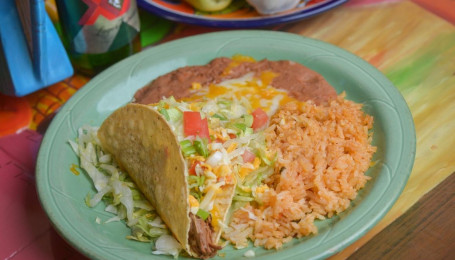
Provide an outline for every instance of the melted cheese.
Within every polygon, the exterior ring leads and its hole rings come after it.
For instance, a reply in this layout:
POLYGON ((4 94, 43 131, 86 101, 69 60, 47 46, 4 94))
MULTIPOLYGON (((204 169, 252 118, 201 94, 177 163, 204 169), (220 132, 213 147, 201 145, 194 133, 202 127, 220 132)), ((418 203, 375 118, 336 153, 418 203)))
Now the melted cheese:
POLYGON ((231 71, 234 68, 242 63, 247 62, 256 62, 256 61, 253 57, 236 54, 232 58, 232 62, 226 67, 222 73, 222 75, 228 75, 231 71))
POLYGON ((252 73, 239 79, 229 80, 216 84, 212 84, 209 86, 199 90, 196 94, 191 97, 185 99, 185 101, 191 102, 198 101, 205 97, 211 99, 225 95, 231 95, 239 99, 246 98, 250 102, 252 111, 247 111, 251 113, 254 109, 259 108, 267 112, 269 116, 275 113, 277 108, 289 102, 297 101, 297 100, 289 96, 286 90, 273 88, 270 84, 277 74, 272 72, 266 71, 261 74, 259 78, 253 77, 252 73))

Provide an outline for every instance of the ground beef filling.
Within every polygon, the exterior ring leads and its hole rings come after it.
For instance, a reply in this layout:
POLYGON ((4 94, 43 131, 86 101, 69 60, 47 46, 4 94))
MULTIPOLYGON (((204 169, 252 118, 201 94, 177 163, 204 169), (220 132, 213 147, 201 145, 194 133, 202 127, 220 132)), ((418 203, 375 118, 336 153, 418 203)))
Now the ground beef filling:
POLYGON ((290 61, 271 61, 266 59, 255 62, 243 62, 232 68, 227 69, 232 62, 230 58, 223 57, 212 60, 208 65, 182 67, 159 77, 154 80, 146 86, 137 91, 134 97, 136 103, 147 104, 156 103, 164 97, 174 96, 177 100, 191 95, 191 85, 197 82, 203 86, 207 86, 212 83, 219 83, 225 80, 238 78, 248 73, 253 73, 259 76, 261 72, 268 71, 274 72, 278 75, 272 80, 271 85, 278 89, 283 89, 288 91, 289 95, 301 101, 311 100, 317 104, 327 104, 332 100, 336 99, 337 94, 334 88, 318 73, 298 63, 290 61))
POLYGON ((205 221, 191 213, 189 214, 191 222, 188 241, 191 248, 195 253, 197 253, 200 258, 205 259, 210 258, 215 256, 218 250, 222 249, 222 247, 217 245, 213 241, 213 235, 214 231, 211 224, 211 219, 209 216, 205 221))

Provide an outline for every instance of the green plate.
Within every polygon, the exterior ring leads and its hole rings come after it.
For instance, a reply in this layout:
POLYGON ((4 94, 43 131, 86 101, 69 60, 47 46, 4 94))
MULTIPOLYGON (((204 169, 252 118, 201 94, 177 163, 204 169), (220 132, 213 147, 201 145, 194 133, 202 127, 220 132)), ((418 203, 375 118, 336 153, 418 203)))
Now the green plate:
MULTIPOLYGON (((288 33, 264 31, 230 31, 196 36, 170 42, 139 53, 111 67, 92 80, 72 97, 56 116, 46 133, 39 152, 36 177, 40 200, 50 219, 63 237, 76 248, 90 258, 99 259, 172 259, 168 256, 151 255, 152 248, 150 244, 126 240, 129 230, 123 222, 98 224, 94 221, 98 216, 103 222, 111 217, 100 203, 97 208, 88 208, 83 201, 88 192, 94 195, 95 189, 85 174, 76 176, 70 170, 70 164, 78 164, 78 160, 66 140, 75 139, 77 128, 86 124, 97 126, 114 110, 130 101, 135 91, 158 76, 183 66, 205 64, 216 57, 238 54, 250 55, 259 60, 265 58, 273 60, 284 59, 299 62, 323 75, 339 92, 346 91, 347 98, 364 104, 364 110, 374 116, 374 143, 378 148, 373 160, 379 162, 366 173, 372 178, 361 191, 348 210, 330 219, 317 222, 320 234, 300 239, 295 239, 288 243, 280 251, 249 247, 255 251, 257 259, 312 259, 325 258, 341 250, 361 237, 379 221, 393 205, 405 186, 413 165, 416 144, 413 120, 405 101, 399 92, 384 75, 360 58, 337 47, 323 42, 288 33)), ((219 259, 236 259, 243 256, 247 249, 235 250, 228 246, 222 250, 227 255, 219 259)))

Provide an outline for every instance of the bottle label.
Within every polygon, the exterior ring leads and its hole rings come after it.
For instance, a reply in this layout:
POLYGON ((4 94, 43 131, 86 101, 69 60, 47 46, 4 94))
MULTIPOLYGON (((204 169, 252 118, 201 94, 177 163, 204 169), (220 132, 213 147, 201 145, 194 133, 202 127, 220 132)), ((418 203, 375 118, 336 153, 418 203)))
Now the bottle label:
POLYGON ((88 53, 92 54, 103 53, 117 49, 129 43, 137 34, 140 28, 140 23, 135 0, 82 0, 88 7, 78 22, 80 29, 73 39, 74 50, 79 53, 88 53))

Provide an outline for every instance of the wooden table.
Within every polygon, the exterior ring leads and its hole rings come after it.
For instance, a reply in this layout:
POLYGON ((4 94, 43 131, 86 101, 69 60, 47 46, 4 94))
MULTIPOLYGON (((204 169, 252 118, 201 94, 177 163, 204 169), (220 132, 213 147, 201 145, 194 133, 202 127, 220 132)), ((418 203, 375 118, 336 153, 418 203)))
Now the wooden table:
MULTIPOLYGON (((365 59, 384 73, 403 94, 411 110, 416 127, 417 147, 414 169, 402 194, 391 210, 376 226, 360 239, 329 259, 452 259, 455 251, 455 139, 455 2, 450 0, 433 1, 429 0, 401 1, 353 0, 343 6, 313 18, 295 23, 277 26, 267 29, 285 31, 323 40, 348 50, 365 59)), ((80 75, 76 75, 66 80, 22 98, 14 98, 0 95, 0 191, 0 259, 80 259, 85 258, 63 241, 51 226, 39 204, 34 184, 34 167, 41 138, 52 115, 63 103, 90 79, 80 75)), ((152 23, 148 23, 143 34, 152 32, 153 36, 145 39, 145 44, 157 44, 189 35, 218 30, 213 28, 206 28, 173 23, 145 14, 152 23)))

